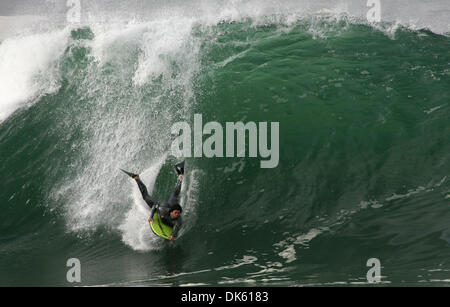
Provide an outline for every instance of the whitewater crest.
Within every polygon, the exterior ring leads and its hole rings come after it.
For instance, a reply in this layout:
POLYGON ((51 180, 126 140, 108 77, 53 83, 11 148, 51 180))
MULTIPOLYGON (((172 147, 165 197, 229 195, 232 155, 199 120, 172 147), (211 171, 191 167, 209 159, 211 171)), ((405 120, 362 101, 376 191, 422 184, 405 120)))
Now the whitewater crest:
POLYGON ((28 102, 37 102, 42 95, 54 93, 59 89, 61 73, 60 66, 60 62, 68 43, 70 33, 69 29, 64 29, 46 33, 34 34, 5 39, 0 45, 0 123, 10 116, 13 112, 22 107, 28 102))

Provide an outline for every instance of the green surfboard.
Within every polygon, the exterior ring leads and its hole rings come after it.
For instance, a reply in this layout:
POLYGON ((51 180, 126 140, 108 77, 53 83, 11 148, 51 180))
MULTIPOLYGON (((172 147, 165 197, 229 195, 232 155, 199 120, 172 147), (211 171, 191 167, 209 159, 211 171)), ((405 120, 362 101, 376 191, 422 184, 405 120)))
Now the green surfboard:
POLYGON ((160 216, 158 212, 155 212, 154 216, 153 217, 153 222, 150 222, 150 226, 152 230, 156 235, 165 239, 170 240, 170 236, 172 232, 173 229, 174 228, 163 223, 160 216))

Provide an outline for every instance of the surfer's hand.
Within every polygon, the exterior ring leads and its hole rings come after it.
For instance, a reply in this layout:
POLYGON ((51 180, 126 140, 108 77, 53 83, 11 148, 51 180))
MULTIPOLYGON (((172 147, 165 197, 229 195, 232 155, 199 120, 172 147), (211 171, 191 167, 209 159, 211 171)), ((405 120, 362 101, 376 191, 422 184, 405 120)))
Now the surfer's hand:
POLYGON ((181 174, 178 176, 178 179, 182 180, 184 176, 185 175, 181 174))
POLYGON ((173 242, 174 240, 174 236, 172 235, 168 238, 173 242))
POLYGON ((149 217, 148 221, 151 222, 153 222, 153 218, 151 217, 149 217))

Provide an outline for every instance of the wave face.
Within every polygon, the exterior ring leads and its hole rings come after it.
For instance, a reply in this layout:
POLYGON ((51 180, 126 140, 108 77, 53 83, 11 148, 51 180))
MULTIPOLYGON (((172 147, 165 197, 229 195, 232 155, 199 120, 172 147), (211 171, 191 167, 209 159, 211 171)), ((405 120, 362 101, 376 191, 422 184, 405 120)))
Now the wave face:
MULTIPOLYGON (((0 171, 3 176, 0 192, 0 285, 71 285, 66 279, 68 258, 78 258, 82 266, 82 285, 355 285, 367 283, 367 259, 379 258, 383 283, 390 285, 447 285, 450 253, 449 203, 450 199, 449 158, 450 38, 429 26, 422 30, 386 20, 373 25, 338 8, 353 6, 349 2, 324 12, 308 6, 296 7, 294 3, 275 7, 233 1, 226 6, 201 3, 200 9, 187 14, 174 4, 173 11, 153 13, 152 18, 113 22, 87 20, 78 26, 41 27, 3 39, 0 44, 0 171), (194 114, 202 114, 204 122, 280 122, 280 156, 277 168, 261 169, 259 159, 246 157, 226 158, 187 158, 182 200, 185 224, 175 245, 160 241, 151 232, 147 223, 149 212, 134 183, 119 171, 119 167, 140 173, 150 192, 159 199, 167 199, 175 183, 170 130, 177 121, 192 123, 194 114)), ((101 6, 94 10, 110 14, 101 6)))

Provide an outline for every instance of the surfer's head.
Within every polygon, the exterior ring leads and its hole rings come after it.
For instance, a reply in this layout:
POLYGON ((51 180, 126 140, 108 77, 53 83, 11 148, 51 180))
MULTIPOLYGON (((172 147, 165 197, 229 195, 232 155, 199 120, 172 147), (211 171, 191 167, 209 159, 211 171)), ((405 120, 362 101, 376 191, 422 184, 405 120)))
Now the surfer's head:
POLYGON ((170 217, 171 219, 175 219, 179 217, 182 212, 182 207, 178 204, 174 204, 173 206, 172 204, 170 211, 169 210, 170 217))

